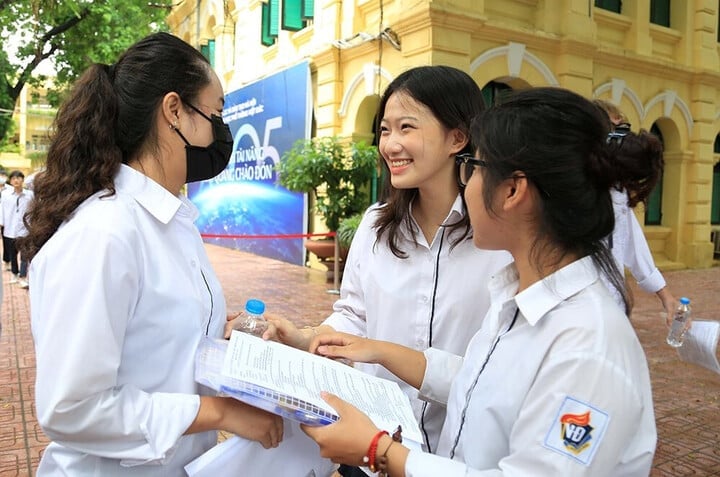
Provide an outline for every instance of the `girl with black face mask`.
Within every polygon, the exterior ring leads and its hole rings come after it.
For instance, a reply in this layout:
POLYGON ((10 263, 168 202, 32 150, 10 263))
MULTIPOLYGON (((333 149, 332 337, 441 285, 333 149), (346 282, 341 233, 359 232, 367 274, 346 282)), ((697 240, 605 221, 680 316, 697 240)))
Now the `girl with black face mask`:
POLYGON ((186 144, 186 182, 195 182, 210 179, 218 175, 228 164, 232 151, 233 138, 229 126, 223 122, 222 117, 212 113, 210 117, 188 102, 189 107, 206 119, 212 124, 213 142, 208 146, 195 146, 190 143, 178 128, 173 128, 186 144))
POLYGON ((231 398, 211 396, 194 381, 194 355, 201 336, 221 337, 226 319, 225 299, 194 223, 198 211, 180 192, 186 182, 212 178, 226 168, 232 147, 232 136, 221 118, 224 99, 221 83, 205 58, 194 48, 172 35, 161 33, 149 36, 129 48, 114 65, 94 65, 84 73, 58 113, 45 171, 36 180, 36 195, 26 216, 28 235, 20 245, 23 253, 30 258, 31 315, 37 362, 36 403, 38 422, 52 441, 43 454, 37 475, 182 475, 184 466, 217 443, 216 430, 224 430, 259 442, 266 448, 277 446, 283 435, 282 419, 231 398))

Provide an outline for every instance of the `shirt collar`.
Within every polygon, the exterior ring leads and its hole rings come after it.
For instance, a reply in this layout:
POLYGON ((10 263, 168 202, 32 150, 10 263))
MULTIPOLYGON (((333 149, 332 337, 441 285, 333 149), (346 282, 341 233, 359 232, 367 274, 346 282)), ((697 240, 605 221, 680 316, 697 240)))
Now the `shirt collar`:
POLYGON ((166 225, 177 214, 190 216, 194 220, 198 214, 196 207, 187 199, 181 196, 175 196, 151 179, 138 171, 122 163, 114 181, 116 190, 131 195, 143 208, 160 222, 166 225))
MULTIPOLYGON (((448 214, 442 224, 444 226, 458 222, 465 214, 464 207, 461 195, 459 192, 448 214)), ((412 225, 418 230, 419 228, 412 214, 413 203, 411 200, 410 204, 408 217, 412 225)), ((406 239, 411 240, 411 236, 410 231, 404 228, 400 231, 406 239)))
POLYGON ((491 281, 489 288, 494 301, 502 303, 513 299, 529 324, 534 326, 541 318, 563 301, 589 286, 599 279, 599 273, 591 256, 587 256, 573 262, 541 280, 519 293, 515 294, 518 287, 518 274, 514 263, 509 264, 498 272, 491 281))

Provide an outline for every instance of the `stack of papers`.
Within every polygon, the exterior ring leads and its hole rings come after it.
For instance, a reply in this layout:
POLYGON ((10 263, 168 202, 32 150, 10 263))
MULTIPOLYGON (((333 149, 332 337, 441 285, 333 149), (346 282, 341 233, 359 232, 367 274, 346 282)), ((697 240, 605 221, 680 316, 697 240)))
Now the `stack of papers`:
POLYGON ((234 330, 229 341, 203 338, 197 353, 195 377, 197 381, 211 388, 254 406, 303 424, 314 425, 327 425, 339 419, 334 410, 319 396, 323 390, 336 395, 366 413, 378 428, 391 431, 401 425, 404 439, 418 443, 422 443, 422 436, 408 399, 396 382, 370 375, 336 361, 234 330))

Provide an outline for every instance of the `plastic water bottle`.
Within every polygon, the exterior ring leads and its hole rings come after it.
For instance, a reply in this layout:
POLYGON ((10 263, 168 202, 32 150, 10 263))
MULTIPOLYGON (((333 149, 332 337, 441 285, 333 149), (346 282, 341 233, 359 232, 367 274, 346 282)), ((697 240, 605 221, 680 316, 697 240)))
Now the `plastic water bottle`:
POLYGON ((667 343, 671 346, 676 348, 682 346, 685 332, 685 327, 691 313, 690 305, 690 301, 687 297, 682 297, 678 306, 675 311, 670 331, 667 337, 667 343))
POLYGON ((265 306, 264 302, 258 299, 249 299, 246 303, 245 307, 246 317, 239 330, 251 334, 255 336, 262 337, 263 333, 267 330, 268 324, 264 317, 265 306))

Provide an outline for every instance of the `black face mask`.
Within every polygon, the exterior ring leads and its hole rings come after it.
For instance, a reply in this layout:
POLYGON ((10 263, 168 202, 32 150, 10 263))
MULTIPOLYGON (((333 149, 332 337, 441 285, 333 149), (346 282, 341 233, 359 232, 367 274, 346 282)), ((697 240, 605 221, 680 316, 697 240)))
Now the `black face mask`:
POLYGON ((233 138, 229 126, 225 124, 220 116, 213 114, 209 117, 197 108, 189 104, 187 105, 197 112, 204 118, 211 122, 213 131, 213 142, 208 146, 204 147, 191 145, 181 132, 175 127, 173 127, 186 144, 186 183, 195 182, 210 179, 216 176, 226 168, 232 153, 233 138))

